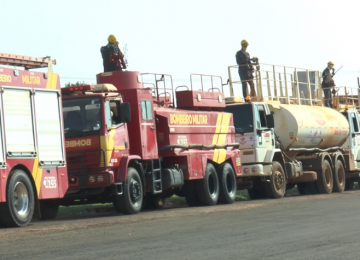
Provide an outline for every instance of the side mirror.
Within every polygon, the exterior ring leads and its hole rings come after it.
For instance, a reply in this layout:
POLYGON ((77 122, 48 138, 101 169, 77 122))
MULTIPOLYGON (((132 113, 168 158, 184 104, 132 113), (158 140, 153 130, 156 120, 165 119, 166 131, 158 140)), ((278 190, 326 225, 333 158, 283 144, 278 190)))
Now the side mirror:
POLYGON ((272 114, 268 114, 270 115, 266 115, 266 120, 268 129, 269 128, 274 128, 274 119, 272 114))
POLYGON ((128 103, 122 103, 120 106, 120 111, 117 112, 121 115, 121 122, 125 123, 130 122, 131 122, 131 115, 130 104, 128 103))

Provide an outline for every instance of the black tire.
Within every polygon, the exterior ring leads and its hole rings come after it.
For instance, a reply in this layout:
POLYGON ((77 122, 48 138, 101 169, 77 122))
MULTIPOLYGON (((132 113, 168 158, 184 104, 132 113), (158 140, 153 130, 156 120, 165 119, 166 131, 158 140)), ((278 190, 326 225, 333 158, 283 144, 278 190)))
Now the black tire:
POLYGON ((331 166, 328 160, 324 160, 322 164, 322 168, 321 169, 317 171, 317 178, 316 185, 319 191, 319 193, 324 194, 329 194, 332 192, 333 188, 333 176, 331 166))
POLYGON ((164 207, 166 198, 162 197, 159 195, 148 193, 143 199, 142 209, 161 209, 164 207))
POLYGON ((248 194, 251 200, 264 199, 268 198, 268 197, 265 190, 263 189, 248 189, 248 194))
POLYGON ((40 211, 40 215, 41 215, 39 219, 42 220, 48 220, 55 219, 58 213, 59 207, 59 202, 56 200, 40 200, 39 203, 40 211))
POLYGON ((316 186, 315 182, 311 182, 307 183, 301 183, 297 184, 297 188, 300 195, 314 195, 319 193, 319 192, 316 186))
POLYGON ((123 185, 123 195, 115 195, 114 198, 113 203, 116 210, 126 215, 135 214, 139 213, 142 207, 143 199, 143 188, 141 179, 139 174, 135 168, 129 167, 127 172, 127 176, 126 180, 123 185))
POLYGON ((285 173, 282 166, 279 162, 275 161, 272 164, 272 173, 270 177, 270 182, 266 182, 264 185, 265 185, 265 190, 269 198, 281 198, 285 196, 286 192, 286 178, 285 173))
POLYGON ((346 180, 345 171, 343 163, 339 160, 337 160, 335 164, 333 175, 333 191, 336 192, 342 192, 345 190, 345 186, 346 180))
POLYGON ((354 190, 355 188, 355 181, 353 180, 346 180, 345 185, 345 191, 347 191, 354 190))
POLYGON ((201 205, 205 206, 209 206, 216 205, 218 201, 219 195, 219 182, 217 173, 214 166, 210 163, 208 163, 206 169, 205 174, 203 179, 199 180, 198 185, 198 189, 197 189, 199 201, 200 201, 201 205))
POLYGON ((235 200, 237 188, 237 185, 235 173, 230 163, 224 163, 219 169, 218 175, 219 183, 219 197, 218 201, 223 204, 232 204, 235 200))
POLYGON ((33 216, 34 212, 35 199, 34 190, 30 179, 26 173, 20 169, 16 169, 11 172, 8 178, 6 193, 6 202, 0 204, 0 223, 7 227, 22 227, 27 225, 31 220, 33 216))
POLYGON ((182 188, 184 196, 188 205, 191 207, 200 206, 200 202, 198 197, 197 190, 196 192, 198 181, 196 180, 189 180, 185 181, 183 188, 182 188))

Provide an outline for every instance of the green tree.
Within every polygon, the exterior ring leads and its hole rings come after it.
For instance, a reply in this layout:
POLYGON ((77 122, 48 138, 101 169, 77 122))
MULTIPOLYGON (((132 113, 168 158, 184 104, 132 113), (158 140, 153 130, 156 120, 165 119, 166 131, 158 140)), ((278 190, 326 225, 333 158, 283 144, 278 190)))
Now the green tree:
POLYGON ((80 86, 84 85, 88 85, 89 84, 83 81, 82 82, 78 81, 75 83, 73 83, 69 82, 65 84, 65 87, 80 86))

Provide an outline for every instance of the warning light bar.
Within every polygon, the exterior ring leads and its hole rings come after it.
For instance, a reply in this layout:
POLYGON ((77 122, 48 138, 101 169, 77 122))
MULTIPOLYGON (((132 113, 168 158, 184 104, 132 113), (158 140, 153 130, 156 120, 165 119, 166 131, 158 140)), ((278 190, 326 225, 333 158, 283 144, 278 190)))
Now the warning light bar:
POLYGON ((105 92, 117 92, 117 88, 111 84, 97 84, 95 85, 89 85, 77 86, 65 87, 61 89, 62 93, 65 94, 76 94, 88 92, 96 92, 100 93, 105 92))

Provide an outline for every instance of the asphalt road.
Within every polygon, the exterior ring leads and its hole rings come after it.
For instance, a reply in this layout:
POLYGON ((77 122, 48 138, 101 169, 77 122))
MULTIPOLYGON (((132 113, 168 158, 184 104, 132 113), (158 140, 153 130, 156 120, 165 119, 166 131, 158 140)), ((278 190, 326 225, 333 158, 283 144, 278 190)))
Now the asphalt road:
POLYGON ((120 216, 113 212, 82 215, 75 218, 70 216, 61 216, 53 221, 44 222, 34 221, 28 227, 13 229, 0 229, 0 259, 149 259, 310 259, 360 259, 360 231, 359 222, 360 190, 339 194, 289 197, 278 200, 265 200, 237 202, 231 205, 224 205, 194 208, 184 207, 145 212, 132 216, 120 216))

